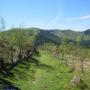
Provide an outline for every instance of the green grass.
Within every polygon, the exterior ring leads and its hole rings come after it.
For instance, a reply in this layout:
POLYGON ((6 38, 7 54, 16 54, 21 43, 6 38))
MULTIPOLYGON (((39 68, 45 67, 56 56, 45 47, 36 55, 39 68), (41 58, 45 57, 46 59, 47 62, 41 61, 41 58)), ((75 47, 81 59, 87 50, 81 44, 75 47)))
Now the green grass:
MULTIPOLYGON (((71 83, 71 80, 74 74, 73 72, 70 72, 70 68, 66 67, 66 66, 59 63, 58 61, 52 54, 48 53, 41 52, 41 53, 40 57, 35 57, 34 56, 35 60, 31 60, 27 62, 27 61, 21 64, 20 64, 13 69, 12 71, 14 75, 13 78, 8 76, 6 77, 2 77, 6 80, 12 83, 13 83, 13 85, 18 87, 22 90, 82 90, 78 87, 72 87, 70 81, 71 83)), ((81 77, 83 77, 82 75, 81 77)), ((87 90, 89 90, 88 88, 87 90)))

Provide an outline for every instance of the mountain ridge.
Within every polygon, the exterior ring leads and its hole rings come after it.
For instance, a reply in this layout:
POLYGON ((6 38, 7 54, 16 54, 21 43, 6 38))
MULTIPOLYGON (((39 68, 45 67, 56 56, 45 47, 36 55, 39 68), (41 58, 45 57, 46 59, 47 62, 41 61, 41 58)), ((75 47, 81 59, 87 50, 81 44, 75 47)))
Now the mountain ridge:
POLYGON ((6 31, 3 32, 6 33, 9 35, 10 33, 14 33, 16 31, 20 31, 20 29, 23 33, 27 34, 28 37, 32 37, 30 36, 38 38, 36 39, 36 41, 37 39, 36 44, 41 45, 39 44, 49 43, 60 44, 61 43, 61 39, 64 38, 66 38, 68 42, 75 42, 78 37, 83 37, 83 44, 90 46, 90 29, 83 31, 74 31, 70 29, 65 30, 57 29, 50 29, 52 30, 48 29, 50 30, 45 29, 35 28, 13 28, 9 29, 6 31))

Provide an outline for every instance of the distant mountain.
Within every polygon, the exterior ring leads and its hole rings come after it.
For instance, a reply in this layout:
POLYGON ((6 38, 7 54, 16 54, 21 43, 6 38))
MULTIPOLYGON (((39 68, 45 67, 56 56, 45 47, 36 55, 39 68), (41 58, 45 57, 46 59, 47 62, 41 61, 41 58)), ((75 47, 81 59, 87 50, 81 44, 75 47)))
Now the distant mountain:
POLYGON ((90 29, 86 30, 83 32, 85 35, 90 35, 90 29))
POLYGON ((60 37, 57 36, 51 33, 49 32, 51 31, 44 30, 40 30, 40 31, 37 36, 37 44, 39 45, 40 44, 49 43, 60 44, 60 39, 61 41, 60 37))
POLYGON ((82 32, 70 30, 71 29, 63 30, 56 29, 52 30, 45 30, 37 28, 14 28, 10 29, 4 32, 9 36, 10 33, 14 33, 16 30, 20 31, 18 30, 22 30, 24 34, 25 33, 28 37, 32 37, 36 38, 36 43, 37 45, 41 45, 45 43, 49 43, 60 44, 61 43, 61 39, 64 38, 66 38, 68 42, 75 42, 77 37, 83 36, 83 44, 90 46, 90 29, 86 30, 82 32))
POLYGON ((68 39, 75 40, 76 36, 80 35, 81 37, 81 33, 79 32, 77 32, 72 30, 66 29, 68 30, 51 30, 50 32, 57 36, 61 38, 64 37, 66 37, 68 39))
POLYGON ((68 30, 51 30, 50 32, 57 36, 61 38, 65 38, 64 37, 68 39, 68 41, 76 42, 76 39, 79 37, 83 37, 83 40, 81 44, 83 45, 90 46, 90 29, 83 31, 84 32, 75 31, 67 29, 68 30))

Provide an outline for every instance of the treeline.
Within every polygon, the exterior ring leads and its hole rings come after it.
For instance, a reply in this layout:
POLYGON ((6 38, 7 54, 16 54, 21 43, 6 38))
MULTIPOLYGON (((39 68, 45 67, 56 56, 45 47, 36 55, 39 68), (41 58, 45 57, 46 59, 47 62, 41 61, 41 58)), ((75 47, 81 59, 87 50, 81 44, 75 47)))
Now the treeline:
POLYGON ((40 53, 37 51, 37 48, 35 44, 36 37, 35 37, 33 32, 31 30, 31 36, 28 36, 27 33, 24 33, 25 31, 19 28, 15 29, 14 29, 10 31, 6 31, 0 32, 0 72, 5 72, 5 71, 7 72, 11 69, 16 65, 25 60, 29 60, 33 55, 38 54, 40 53))
POLYGON ((82 39, 80 43, 80 45, 84 46, 85 47, 90 47, 90 35, 87 35, 82 32, 77 32, 69 30, 64 30, 66 31, 62 30, 46 30, 36 29, 34 30, 39 31, 38 36, 38 45, 42 45, 46 43, 52 43, 60 45, 62 41, 63 38, 66 38, 67 40, 68 45, 70 43, 74 43, 75 45, 78 41, 78 39, 82 39))

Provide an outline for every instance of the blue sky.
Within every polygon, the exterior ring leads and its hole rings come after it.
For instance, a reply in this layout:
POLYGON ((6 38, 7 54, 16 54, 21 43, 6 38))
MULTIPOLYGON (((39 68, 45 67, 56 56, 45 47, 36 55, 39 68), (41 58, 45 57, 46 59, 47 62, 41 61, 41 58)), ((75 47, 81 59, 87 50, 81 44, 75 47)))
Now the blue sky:
POLYGON ((36 27, 46 29, 71 29, 83 31, 84 30, 90 28, 90 0, 0 0, 0 17, 3 17, 5 20, 7 27, 7 28, 23 26, 21 27, 36 27))

